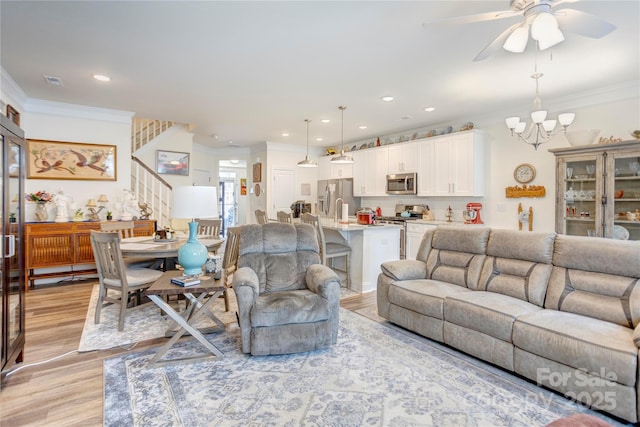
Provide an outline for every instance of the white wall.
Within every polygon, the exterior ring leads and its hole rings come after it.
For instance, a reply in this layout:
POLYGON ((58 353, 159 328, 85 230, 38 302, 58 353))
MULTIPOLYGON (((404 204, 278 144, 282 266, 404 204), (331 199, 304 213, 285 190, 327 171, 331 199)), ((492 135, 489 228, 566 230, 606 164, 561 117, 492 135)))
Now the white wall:
MULTIPOLYGON (((115 145, 117 153, 116 174, 116 181, 57 180, 43 179, 27 179, 25 185, 26 191, 30 193, 43 190, 55 193, 62 189, 76 206, 86 211, 84 206, 89 199, 98 199, 100 194, 106 194, 112 204, 122 200, 123 190, 130 188, 131 162, 131 121, 132 113, 50 102, 30 101, 21 115, 21 126, 25 132, 26 138, 82 143, 115 145)), ((34 220, 34 205, 28 202, 25 211, 25 221, 34 220)), ((51 202, 48 206, 49 216, 51 220, 55 217, 55 208, 51 202)), ((105 216, 107 210, 102 210, 101 217, 105 216)))

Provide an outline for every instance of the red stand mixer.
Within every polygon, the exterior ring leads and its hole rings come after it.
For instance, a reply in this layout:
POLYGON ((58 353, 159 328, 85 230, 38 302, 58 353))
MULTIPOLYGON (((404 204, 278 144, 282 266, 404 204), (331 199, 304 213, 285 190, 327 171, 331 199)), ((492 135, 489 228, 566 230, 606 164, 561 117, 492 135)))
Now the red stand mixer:
POLYGON ((467 210, 463 211, 463 216, 465 220, 465 224, 483 224, 483 221, 481 219, 480 212, 483 207, 481 203, 477 202, 471 202, 466 205, 467 210))

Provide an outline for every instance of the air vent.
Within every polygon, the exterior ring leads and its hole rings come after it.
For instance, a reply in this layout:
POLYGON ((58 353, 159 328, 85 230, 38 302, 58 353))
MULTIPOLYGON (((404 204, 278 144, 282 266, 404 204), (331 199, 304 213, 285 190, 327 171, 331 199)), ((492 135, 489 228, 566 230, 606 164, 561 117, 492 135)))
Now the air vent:
POLYGON ((62 81, 59 77, 44 75, 43 77, 47 84, 54 86, 63 86, 63 82, 62 81))

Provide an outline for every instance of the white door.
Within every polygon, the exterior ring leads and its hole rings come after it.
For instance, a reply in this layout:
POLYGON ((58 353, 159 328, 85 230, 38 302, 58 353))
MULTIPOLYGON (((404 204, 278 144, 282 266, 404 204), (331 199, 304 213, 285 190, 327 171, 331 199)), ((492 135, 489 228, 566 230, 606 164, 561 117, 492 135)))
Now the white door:
POLYGON ((273 211, 269 213, 269 218, 276 218, 276 211, 282 211, 289 212, 291 204, 296 201, 295 188, 295 176, 293 170, 283 169, 274 169, 273 174, 273 186, 270 192, 271 196, 273 211))

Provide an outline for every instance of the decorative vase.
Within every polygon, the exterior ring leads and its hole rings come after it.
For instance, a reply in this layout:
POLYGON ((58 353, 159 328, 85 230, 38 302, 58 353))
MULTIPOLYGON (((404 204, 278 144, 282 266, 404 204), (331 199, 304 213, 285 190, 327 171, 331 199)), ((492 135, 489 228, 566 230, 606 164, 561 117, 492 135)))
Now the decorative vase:
POLYGON ((208 250, 197 238, 197 232, 198 222, 189 222, 189 237, 186 243, 178 250, 178 262, 184 269, 184 275, 191 276, 198 276, 202 274, 202 268, 207 260, 208 254, 208 250))
POLYGON ((37 222, 46 222, 48 218, 48 213, 46 207, 46 202, 37 202, 36 205, 35 213, 35 217, 37 222))

